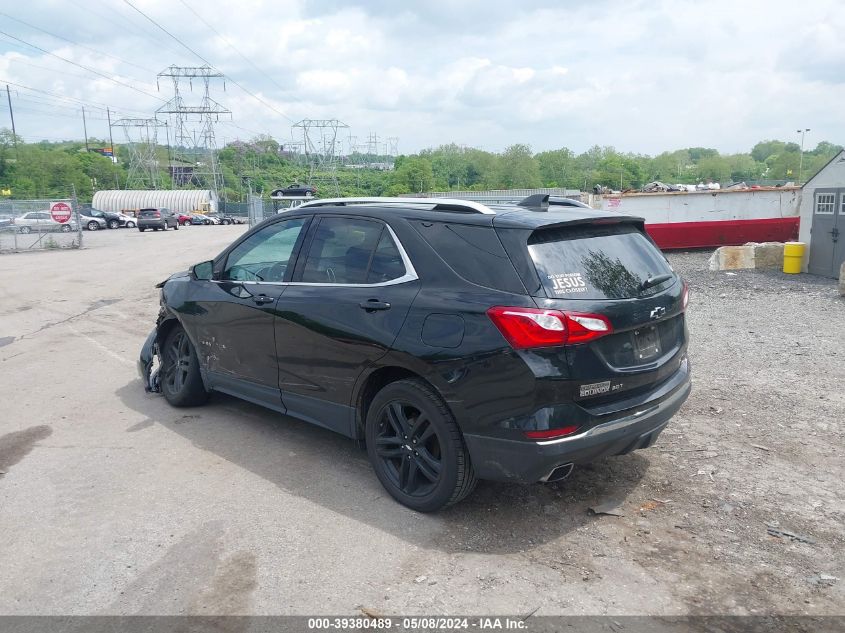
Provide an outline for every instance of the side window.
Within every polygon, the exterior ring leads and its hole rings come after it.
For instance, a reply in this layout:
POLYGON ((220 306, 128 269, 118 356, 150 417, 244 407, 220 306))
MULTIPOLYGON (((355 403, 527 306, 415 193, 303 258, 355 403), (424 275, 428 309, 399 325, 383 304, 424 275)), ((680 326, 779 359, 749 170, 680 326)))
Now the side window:
POLYGON ((377 221, 353 218, 338 218, 328 217, 321 220, 313 238, 304 267, 301 282, 310 283, 359 284, 384 282, 402 276, 405 271, 397 249, 385 225, 377 221))
POLYGON ((284 278, 289 260, 307 218, 298 218, 272 224, 251 235, 235 247, 228 255, 222 279, 227 280, 281 282, 284 278))
POLYGON ((833 214, 835 206, 835 194, 831 193, 816 193, 816 201, 815 214, 833 214))

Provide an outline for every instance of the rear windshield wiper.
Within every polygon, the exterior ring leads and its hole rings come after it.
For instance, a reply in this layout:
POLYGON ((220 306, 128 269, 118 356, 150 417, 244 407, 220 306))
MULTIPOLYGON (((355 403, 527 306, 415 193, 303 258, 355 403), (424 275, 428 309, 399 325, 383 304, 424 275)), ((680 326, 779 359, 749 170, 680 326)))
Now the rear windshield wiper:
POLYGON ((662 275, 651 276, 641 283, 639 289, 641 292, 649 288, 656 286, 672 279, 674 275, 668 274, 660 274, 662 275))

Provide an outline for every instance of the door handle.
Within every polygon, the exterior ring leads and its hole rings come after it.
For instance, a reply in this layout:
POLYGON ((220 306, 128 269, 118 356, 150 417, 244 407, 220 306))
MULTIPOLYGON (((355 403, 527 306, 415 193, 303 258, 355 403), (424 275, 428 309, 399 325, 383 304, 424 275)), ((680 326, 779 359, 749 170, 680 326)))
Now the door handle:
POLYGON ((264 304, 271 303, 276 300, 272 297, 268 296, 264 294, 260 294, 252 297, 254 302, 260 305, 264 304))
POLYGON ((360 307, 368 311, 385 310, 390 310, 391 304, 387 302, 383 302, 376 299, 371 299, 364 302, 358 303, 360 307))

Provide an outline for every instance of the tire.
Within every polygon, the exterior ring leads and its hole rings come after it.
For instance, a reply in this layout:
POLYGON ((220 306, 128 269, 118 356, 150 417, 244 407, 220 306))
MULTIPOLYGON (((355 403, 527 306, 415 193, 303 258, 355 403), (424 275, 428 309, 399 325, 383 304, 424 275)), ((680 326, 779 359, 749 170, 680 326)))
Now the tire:
POLYGON ((477 482, 461 432, 449 408, 439 395, 426 383, 417 379, 405 379, 389 384, 376 394, 368 410, 365 429, 368 456, 378 478, 387 491, 401 504, 419 512, 432 512, 462 500, 473 490, 477 482))
POLYGON ((232 223, 228 220, 224 220, 220 223, 223 225, 228 225, 232 223))
POLYGON ((71 226, 67 224, 63 224, 60 230, 63 232, 71 232, 72 228, 71 226))
POLYGON ((199 363, 193 346, 184 330, 181 326, 175 326, 166 338, 161 352, 161 389, 166 400, 172 405, 178 407, 200 406, 208 400, 209 395, 203 384, 199 369, 199 363))
POLYGON ((88 230, 91 231, 95 231, 99 229, 99 223, 98 223, 94 221, 90 221, 87 225, 88 230))
POLYGON ((127 221, 125 226, 127 227, 125 228, 135 228, 136 226, 135 222, 131 221, 127 221))
POLYGON ((153 229, 155 232, 159 231, 159 227, 153 227, 153 229))
POLYGON ((140 227, 138 228, 139 232, 144 232, 146 229, 142 227, 140 227))
POLYGON ((20 229, 20 233, 23 234, 27 234, 31 233, 31 227, 27 226, 22 226, 20 229))
POLYGON ((120 224, 118 220, 113 219, 109 221, 107 225, 109 229, 115 229, 119 228, 120 224))

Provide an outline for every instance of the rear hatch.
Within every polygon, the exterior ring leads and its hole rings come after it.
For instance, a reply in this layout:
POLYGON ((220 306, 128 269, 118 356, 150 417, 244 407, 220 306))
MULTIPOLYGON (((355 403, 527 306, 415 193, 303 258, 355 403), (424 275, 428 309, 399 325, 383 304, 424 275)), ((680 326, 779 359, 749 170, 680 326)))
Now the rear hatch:
POLYGON ((156 209, 141 209, 138 215, 139 219, 157 219, 161 218, 161 213, 156 209))
POLYGON ((574 382, 571 397, 586 407, 598 407, 597 414, 639 404, 637 395, 654 396, 659 386, 675 375, 684 358, 687 338, 684 316, 686 288, 663 255, 644 231, 642 222, 635 219, 590 218, 577 222, 554 223, 523 230, 517 239, 513 229, 503 229, 510 234, 503 240, 513 257, 521 260, 526 283, 539 308, 554 310, 569 315, 565 320, 570 334, 577 332, 563 347, 536 350, 538 354, 565 355, 570 380, 574 382))

